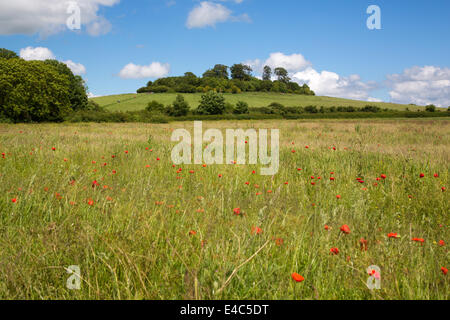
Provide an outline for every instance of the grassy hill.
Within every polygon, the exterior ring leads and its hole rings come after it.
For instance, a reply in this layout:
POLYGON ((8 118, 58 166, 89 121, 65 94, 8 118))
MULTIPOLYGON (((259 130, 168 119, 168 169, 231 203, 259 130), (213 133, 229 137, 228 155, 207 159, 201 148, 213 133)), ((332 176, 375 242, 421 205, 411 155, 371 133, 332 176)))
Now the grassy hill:
MULTIPOLYGON (((251 92, 253 93, 229 94, 224 94, 226 101, 234 104, 239 101, 244 101, 248 103, 250 107, 259 107, 266 106, 273 102, 277 102, 287 106, 308 106, 313 105, 318 107, 345 106, 363 107, 367 105, 375 105, 381 108, 385 108, 397 110, 404 110, 408 108, 413 111, 424 108, 419 106, 388 103, 380 103, 354 100, 321 96, 311 96, 291 94, 267 93, 251 92)), ((174 101, 177 94, 173 93, 144 94, 127 94, 115 95, 92 98, 92 100, 111 111, 135 111, 144 109, 150 101, 155 100, 166 105, 170 104, 174 101)), ((197 108, 202 94, 198 93, 192 94, 183 94, 186 100, 192 108, 197 108)))

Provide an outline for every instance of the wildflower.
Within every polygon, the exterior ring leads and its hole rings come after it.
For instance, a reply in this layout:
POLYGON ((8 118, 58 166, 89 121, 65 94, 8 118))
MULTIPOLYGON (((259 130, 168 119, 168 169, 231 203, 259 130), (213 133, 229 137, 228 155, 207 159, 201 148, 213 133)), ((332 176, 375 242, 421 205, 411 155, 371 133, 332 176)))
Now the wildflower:
POLYGON ((56 151, 56 148, 54 147, 51 148, 53 149, 51 150, 56 151))
POLYGON ((276 245, 279 246, 283 245, 284 241, 282 238, 277 238, 276 240, 275 238, 276 245))
POLYGON ((441 270, 444 275, 447 275, 448 271, 448 269, 444 267, 441 267, 441 270))
POLYGON ((439 245, 441 246, 445 246, 445 242, 443 240, 439 240, 439 245))
POLYGON ((339 253, 339 249, 335 247, 330 249, 330 254, 338 255, 339 253))
POLYGON ((386 236, 388 236, 388 238, 399 238, 399 235, 396 233, 390 233, 386 236))
POLYGON ((412 238, 412 241, 419 242, 423 244, 425 240, 422 238, 412 238))
POLYGON ((330 177, 330 181, 334 181, 336 179, 334 177, 330 177))
POLYGON ((299 282, 303 282, 305 280, 303 276, 302 276, 297 273, 292 273, 292 275, 291 276, 294 281, 299 282))
POLYGON ((87 203, 88 203, 89 206, 93 206, 94 205, 94 201, 91 199, 89 199, 87 203))
POLYGON ((189 235, 192 236, 196 235, 198 233, 196 231, 192 230, 190 232, 189 230, 189 235))
POLYGON ((445 189, 447 188, 443 187, 441 188, 442 192, 445 192, 447 190, 445 189))
POLYGON ((325 224, 324 229, 328 231, 329 230, 332 228, 327 225, 326 226, 325 224))
POLYGON ((381 178, 384 179, 386 179, 387 176, 385 174, 381 174, 381 178))
POLYGON ((237 208, 233 209, 234 216, 235 215, 240 215, 241 213, 241 209, 240 208, 237 208))
POLYGON ((341 199, 341 195, 337 195, 336 197, 337 199, 341 199))
POLYGON ((349 226, 347 225, 342 225, 340 228, 341 231, 345 234, 349 234, 351 232, 349 226))
POLYGON ((367 251, 368 247, 368 243, 366 239, 362 238, 360 240, 360 245, 361 251, 367 251))
POLYGON ((17 201, 17 198, 13 198, 11 201, 14 203, 18 202, 17 201))
POLYGON ((434 175, 435 178, 438 178, 439 176, 438 172, 437 174, 436 172, 434 175))
POLYGON ((264 231, 260 228, 258 227, 253 226, 255 227, 252 227, 252 229, 251 233, 254 234, 260 234, 264 231))
POLYGON ((424 178, 425 177, 424 173, 420 173, 420 178, 424 178))

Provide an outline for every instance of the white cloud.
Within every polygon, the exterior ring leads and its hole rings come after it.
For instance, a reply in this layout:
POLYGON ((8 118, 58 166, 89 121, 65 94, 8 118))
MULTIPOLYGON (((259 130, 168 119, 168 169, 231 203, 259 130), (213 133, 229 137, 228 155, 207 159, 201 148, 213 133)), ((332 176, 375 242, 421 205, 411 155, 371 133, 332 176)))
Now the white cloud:
MULTIPOLYGON (((52 0, 16 0, 12 1, 0 1, 0 35, 24 34, 29 35, 38 33, 42 36, 46 36, 60 32, 68 29, 66 23, 68 19, 72 14, 67 12, 71 1, 52 0)), ((101 6, 112 6, 120 2, 120 0, 76 0, 80 10, 81 25, 87 28, 88 33, 92 35, 99 35, 108 32, 111 28, 110 24, 104 17, 97 15, 101 6)))
MULTIPOLYGON (((50 49, 43 47, 28 47, 20 50, 20 57, 25 60, 38 60, 57 59, 53 53, 50 49)), ((71 69, 74 74, 79 75, 85 74, 86 70, 85 66, 79 63, 73 62, 71 59, 66 61, 60 61, 67 65, 71 69)))
POLYGON ((290 72, 294 72, 305 68, 311 65, 311 63, 305 59, 303 55, 299 54, 286 55, 280 52, 271 53, 269 58, 265 61, 264 65, 266 65, 272 68, 282 67, 283 68, 290 72))
POLYGON ((426 66, 422 67, 416 66, 405 70, 400 74, 387 75, 387 86, 391 88, 390 95, 393 102, 404 103, 412 103, 420 105, 424 105, 433 104, 440 107, 445 107, 450 106, 450 68, 442 68, 435 66, 426 66))
POLYGON ((68 61, 61 61, 64 63, 68 66, 75 75, 81 75, 86 73, 86 69, 85 66, 79 63, 76 63, 71 60, 66 60, 68 61))
POLYGON ((383 100, 377 98, 371 97, 367 98, 367 101, 370 102, 383 102, 383 100))
POLYGON ((40 60, 55 59, 55 57, 51 50, 47 48, 43 47, 35 47, 37 48, 30 47, 26 47, 28 48, 21 49, 20 52, 20 57, 25 60, 40 60))
POLYGON ((293 74, 293 80, 302 83, 307 83, 310 88, 315 91, 317 95, 321 95, 345 98, 352 99, 365 100, 369 99, 369 92, 378 87, 375 82, 365 82, 361 81, 360 76, 355 74, 347 77, 343 77, 334 72, 324 71, 319 72, 309 66, 306 70, 293 74))
POLYGON ((170 69, 170 64, 162 64, 159 62, 153 62, 147 66, 136 65, 132 63, 127 64, 119 73, 119 77, 126 79, 132 79, 153 78, 159 78, 165 76, 169 73, 170 69))
MULTIPOLYGON (((239 16, 233 16, 231 10, 220 4, 207 1, 203 1, 197 6, 193 9, 190 12, 187 19, 186 26, 190 29, 194 28, 215 27, 216 23, 221 23, 229 21, 238 22, 250 22, 251 20, 247 14, 243 14, 239 16)), ((236 3, 241 3, 242 1, 237 0, 236 3)))

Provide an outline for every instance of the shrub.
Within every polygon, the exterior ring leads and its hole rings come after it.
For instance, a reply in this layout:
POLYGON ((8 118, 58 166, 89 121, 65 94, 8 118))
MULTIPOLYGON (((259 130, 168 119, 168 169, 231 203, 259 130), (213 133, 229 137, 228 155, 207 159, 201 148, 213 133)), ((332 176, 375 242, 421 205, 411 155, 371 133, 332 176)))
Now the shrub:
POLYGON ((249 114, 249 107, 247 103, 242 101, 238 101, 233 111, 234 114, 249 114))
POLYGON ((165 106, 162 104, 154 100, 150 102, 149 102, 147 107, 146 108, 147 111, 154 113, 158 112, 159 113, 164 113, 165 111, 165 106))
POLYGON ((154 86, 148 87, 148 92, 161 93, 165 93, 170 91, 170 88, 166 86, 162 85, 158 86, 154 86))
POLYGON ((435 106, 432 104, 428 105, 425 107, 425 109, 428 113, 429 112, 435 112, 436 110, 436 106, 435 106))
POLYGON ((214 115, 223 114, 225 109, 225 100, 223 96, 213 91, 210 91, 202 95, 200 103, 198 107, 197 112, 198 114, 209 115, 214 115))
POLYGON ((189 104, 187 103, 182 95, 177 95, 176 99, 173 103, 168 109, 167 113, 171 116, 178 117, 187 115, 190 109, 189 104))
POLYGON ((272 114, 280 114, 282 115, 287 113, 286 108, 281 104, 276 102, 272 102, 268 107, 271 111, 272 114))

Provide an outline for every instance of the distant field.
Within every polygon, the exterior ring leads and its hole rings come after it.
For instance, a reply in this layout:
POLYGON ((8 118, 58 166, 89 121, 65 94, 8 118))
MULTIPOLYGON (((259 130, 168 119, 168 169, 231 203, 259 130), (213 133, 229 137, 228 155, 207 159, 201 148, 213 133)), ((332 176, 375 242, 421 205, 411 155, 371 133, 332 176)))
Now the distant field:
MULTIPOLYGON (((290 94, 268 93, 243 93, 241 94, 224 94, 226 101, 234 104, 239 101, 244 101, 248 103, 250 107, 259 107, 266 106, 273 102, 277 102, 287 106, 305 106, 314 105, 318 107, 322 106, 326 107, 337 106, 346 106, 363 107, 367 105, 375 105, 381 108, 385 108, 397 110, 404 110, 408 108, 411 110, 423 109, 423 107, 414 106, 389 103, 379 103, 338 98, 319 96, 309 96, 290 94)), ((177 93, 163 93, 159 94, 129 94, 115 95, 93 98, 92 100, 112 111, 134 111, 144 109, 150 101, 155 100, 166 105, 172 103, 175 99, 177 93)), ((192 109, 198 106, 202 93, 184 94, 183 95, 190 105, 192 109)))

